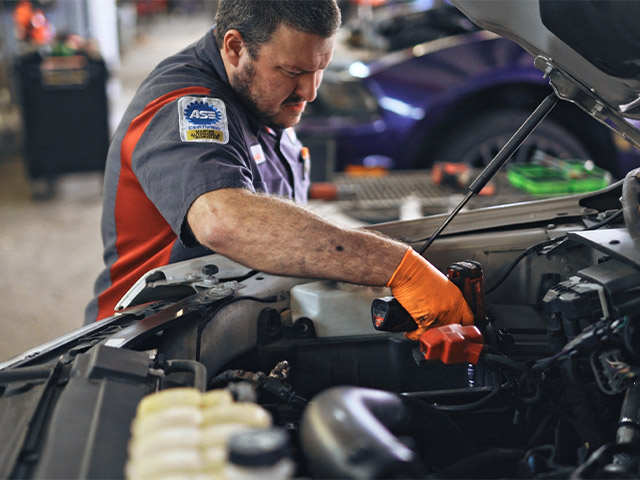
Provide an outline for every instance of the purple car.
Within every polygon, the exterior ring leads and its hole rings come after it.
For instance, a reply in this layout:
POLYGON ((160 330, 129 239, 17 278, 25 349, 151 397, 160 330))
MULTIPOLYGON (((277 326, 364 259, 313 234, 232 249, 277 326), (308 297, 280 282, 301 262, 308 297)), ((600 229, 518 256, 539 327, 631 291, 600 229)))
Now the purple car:
MULTIPOLYGON (((298 130, 299 137, 310 147, 313 158, 326 158, 328 162, 315 162, 314 180, 327 180, 334 171, 342 171, 353 165, 397 169, 429 168, 436 161, 462 162, 479 167, 487 164, 551 89, 540 71, 535 68, 531 56, 515 43, 477 27, 452 6, 447 5, 415 12, 377 13, 372 21, 345 27, 347 37, 338 48, 334 62, 298 130)), ((563 102, 528 139, 511 161, 528 161, 537 150, 558 158, 591 159, 619 178, 630 169, 640 164, 640 157, 628 144, 574 105, 563 102)))

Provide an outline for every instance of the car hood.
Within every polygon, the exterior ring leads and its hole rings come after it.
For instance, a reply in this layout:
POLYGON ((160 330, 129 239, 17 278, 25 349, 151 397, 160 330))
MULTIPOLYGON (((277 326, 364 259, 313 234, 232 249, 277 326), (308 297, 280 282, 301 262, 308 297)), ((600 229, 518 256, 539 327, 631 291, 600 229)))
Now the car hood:
POLYGON ((508 0, 451 0, 453 4, 479 26, 518 43, 535 57, 535 64, 548 78, 558 97, 576 104, 581 108, 640 148, 640 132, 630 120, 640 120, 640 32, 634 20, 640 16, 640 3, 609 0, 542 0, 519 2, 508 0))

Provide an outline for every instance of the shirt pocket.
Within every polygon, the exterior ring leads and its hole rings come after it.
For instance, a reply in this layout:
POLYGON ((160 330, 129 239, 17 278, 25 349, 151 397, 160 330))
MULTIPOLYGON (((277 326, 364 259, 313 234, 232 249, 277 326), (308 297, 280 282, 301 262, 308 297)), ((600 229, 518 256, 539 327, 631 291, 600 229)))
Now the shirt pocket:
POLYGON ((278 167, 272 164, 268 160, 257 165, 258 174, 255 178, 254 185, 256 189, 267 193, 277 195, 289 197, 293 197, 293 190, 286 177, 285 178, 286 172, 278 171, 278 167))
POLYGON ((261 181, 257 181, 253 182, 255 189, 260 192, 265 193, 289 197, 292 197, 292 191, 289 185, 281 178, 265 178, 263 177, 261 181))

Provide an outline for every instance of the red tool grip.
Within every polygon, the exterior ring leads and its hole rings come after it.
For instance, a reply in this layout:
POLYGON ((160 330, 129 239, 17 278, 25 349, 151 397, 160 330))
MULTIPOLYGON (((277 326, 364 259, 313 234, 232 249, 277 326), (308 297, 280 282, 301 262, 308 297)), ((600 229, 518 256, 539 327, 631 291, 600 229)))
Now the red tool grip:
POLYGON ((481 333, 477 327, 473 326, 464 326, 457 324, 451 324, 440 327, 427 330, 421 335, 419 340, 421 353, 422 352, 426 360, 439 360, 446 364, 467 363, 476 364, 484 347, 484 341, 481 333))

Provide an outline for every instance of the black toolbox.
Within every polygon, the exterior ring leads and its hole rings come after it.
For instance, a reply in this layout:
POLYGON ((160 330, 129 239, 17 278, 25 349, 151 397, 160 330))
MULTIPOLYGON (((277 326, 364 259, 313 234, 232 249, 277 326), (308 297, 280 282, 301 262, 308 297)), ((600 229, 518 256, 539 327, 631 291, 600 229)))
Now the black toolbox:
POLYGON ((19 57, 16 62, 16 78, 23 120, 26 170, 32 182, 43 181, 50 186, 57 176, 67 173, 96 171, 103 172, 110 138, 106 89, 107 69, 103 60, 80 54, 65 56, 47 56, 34 51, 19 57))

